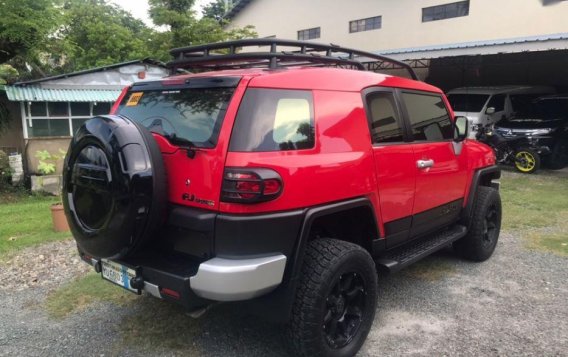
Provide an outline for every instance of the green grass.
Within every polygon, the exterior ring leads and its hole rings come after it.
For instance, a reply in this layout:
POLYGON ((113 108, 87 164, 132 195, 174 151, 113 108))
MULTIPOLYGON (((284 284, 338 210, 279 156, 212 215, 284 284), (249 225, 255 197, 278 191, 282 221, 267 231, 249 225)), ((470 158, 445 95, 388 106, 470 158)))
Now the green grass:
POLYGON ((58 197, 38 195, 31 195, 24 192, 0 192, 0 259, 5 258, 8 254, 30 246, 51 241, 64 239, 71 236, 68 232, 57 233, 53 231, 50 209, 51 204, 58 202, 58 197))
POLYGON ((541 173, 537 175, 527 175, 505 172, 501 181, 501 194, 503 205, 503 230, 514 231, 523 237, 527 248, 555 253, 568 256, 568 178, 556 177, 541 173))
POLYGON ((101 301, 110 302, 117 304, 126 304, 137 296, 109 282, 103 280, 99 274, 91 273, 65 285, 48 296, 45 303, 47 311, 51 317, 58 318, 63 318, 74 312, 82 311, 93 303, 101 301))

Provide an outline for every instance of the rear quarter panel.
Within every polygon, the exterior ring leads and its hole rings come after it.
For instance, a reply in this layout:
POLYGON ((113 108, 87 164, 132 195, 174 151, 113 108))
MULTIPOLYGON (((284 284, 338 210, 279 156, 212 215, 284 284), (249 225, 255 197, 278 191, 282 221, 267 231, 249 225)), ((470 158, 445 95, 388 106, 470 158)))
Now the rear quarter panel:
POLYGON ((227 153, 226 167, 263 167, 273 169, 279 173, 283 181, 283 192, 276 200, 257 204, 247 204, 221 203, 220 207, 221 211, 235 213, 252 213, 282 211, 299 208, 305 208, 355 197, 367 196, 377 208, 376 188, 370 137, 360 92, 345 92, 313 90, 316 140, 314 148, 306 150, 263 152, 231 152, 227 153))

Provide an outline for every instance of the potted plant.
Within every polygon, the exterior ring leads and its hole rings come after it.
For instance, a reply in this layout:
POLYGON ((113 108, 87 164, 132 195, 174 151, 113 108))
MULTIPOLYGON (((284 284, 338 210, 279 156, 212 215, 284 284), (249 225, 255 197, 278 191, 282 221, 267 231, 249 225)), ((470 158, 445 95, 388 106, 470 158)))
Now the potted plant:
MULTIPOLYGON (((39 160, 37 171, 40 175, 32 176, 32 191, 41 191, 50 193, 57 196, 61 196, 61 187, 62 179, 61 175, 55 175, 57 161, 63 158, 67 152, 59 148, 59 155, 52 154, 46 150, 37 151, 36 156, 39 160)), ((65 231, 69 231, 69 226, 65 216, 62 203, 60 201, 50 206, 54 231, 58 232, 65 231)))

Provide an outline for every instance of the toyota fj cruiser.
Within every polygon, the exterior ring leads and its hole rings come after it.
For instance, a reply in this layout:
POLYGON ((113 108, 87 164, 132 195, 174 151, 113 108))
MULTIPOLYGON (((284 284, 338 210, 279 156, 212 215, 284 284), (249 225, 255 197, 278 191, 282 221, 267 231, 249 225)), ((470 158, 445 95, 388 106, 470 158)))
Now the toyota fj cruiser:
POLYGON ((377 268, 391 273, 451 244, 460 255, 475 262, 489 259, 495 248, 500 230, 501 206, 497 180, 500 176, 492 149, 469 138, 465 117, 456 118, 441 90, 419 81, 408 64, 370 53, 328 45, 271 39, 258 39, 173 49, 172 74, 188 68, 195 73, 173 75, 162 80, 136 83, 125 89, 108 116, 93 117, 80 128, 72 140, 65 164, 63 196, 66 214, 80 254, 103 278, 141 295, 142 291, 161 299, 177 303, 196 315, 214 302, 247 300, 254 308, 279 321, 287 321, 292 344, 298 355, 352 356, 360 349, 373 323, 377 301, 377 268), (366 71, 358 57, 408 70, 413 80, 366 71))

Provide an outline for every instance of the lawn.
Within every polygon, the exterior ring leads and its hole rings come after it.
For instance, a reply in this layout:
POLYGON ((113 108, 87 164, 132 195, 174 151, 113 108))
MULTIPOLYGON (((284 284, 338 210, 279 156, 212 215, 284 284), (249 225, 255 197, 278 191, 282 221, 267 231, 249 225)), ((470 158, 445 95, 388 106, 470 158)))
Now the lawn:
POLYGON ((51 241, 65 239, 71 237, 68 232, 57 233, 53 231, 50 209, 51 204, 55 203, 60 199, 56 197, 40 195, 31 195, 25 192, 11 192, 0 192, 0 259, 4 258, 9 254, 26 247, 51 241))
POLYGON ((527 248, 568 256, 568 177, 552 176, 546 172, 540 172, 534 175, 526 175, 505 171, 501 180, 501 193, 503 205, 503 230, 521 235, 527 248))

